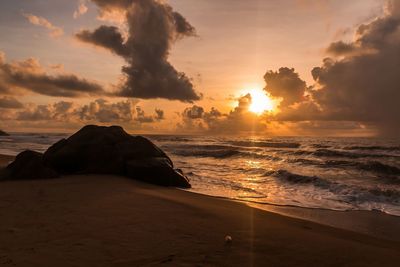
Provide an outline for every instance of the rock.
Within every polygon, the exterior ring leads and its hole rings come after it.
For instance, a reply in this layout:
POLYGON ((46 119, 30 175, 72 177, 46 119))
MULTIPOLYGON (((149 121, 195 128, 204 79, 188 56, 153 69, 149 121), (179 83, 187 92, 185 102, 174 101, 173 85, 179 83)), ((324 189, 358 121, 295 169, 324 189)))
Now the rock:
POLYGON ((19 154, 13 162, 7 166, 7 168, 0 173, 0 178, 7 179, 27 179, 50 178, 56 177, 60 174, 111 174, 128 176, 128 177, 163 186, 174 186, 178 187, 189 188, 190 184, 188 180, 183 174, 181 170, 174 170, 172 161, 165 153, 146 138, 139 136, 132 136, 127 133, 119 126, 113 126, 109 127, 90 125, 84 127, 69 138, 60 140, 54 144, 43 154, 32 151, 25 151, 19 154))
POLYGON ((58 176, 57 172, 46 166, 43 161, 43 154, 33 151, 27 150, 17 155, 14 161, 5 168, 2 173, 2 179, 11 179, 15 180, 30 179, 43 179, 54 178, 58 176))
POLYGON ((232 237, 230 235, 226 235, 225 238, 225 244, 230 245, 232 242, 232 237))
POLYGON ((190 188, 190 185, 186 177, 178 170, 174 170, 169 159, 162 157, 151 157, 153 158, 137 159, 131 160, 126 163, 126 175, 129 177, 151 183, 164 186, 174 185, 175 186, 185 188, 190 188))
POLYGON ((188 180, 183 174, 176 172, 173 168, 173 164, 169 157, 160 149, 147 139, 140 136, 132 136, 125 132, 121 127, 117 126, 106 127, 102 126, 89 125, 84 127, 76 133, 67 139, 63 139, 51 146, 45 153, 43 157, 45 164, 58 172, 62 174, 87 174, 91 173, 100 174, 109 174, 124 175, 136 179, 159 185, 168 186, 174 186, 187 188, 190 187, 188 180))
POLYGON ((9 136, 9 134, 1 130, 0 131, 0 136, 9 136))

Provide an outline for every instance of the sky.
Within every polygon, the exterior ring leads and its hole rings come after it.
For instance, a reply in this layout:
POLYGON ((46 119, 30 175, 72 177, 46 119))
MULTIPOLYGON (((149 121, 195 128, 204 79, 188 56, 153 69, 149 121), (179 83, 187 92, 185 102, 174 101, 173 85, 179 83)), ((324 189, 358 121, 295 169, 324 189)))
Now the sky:
POLYGON ((72 132, 87 124, 121 125, 130 132, 144 133, 290 135, 368 136, 373 135, 397 135, 400 131, 398 100, 400 96, 400 77, 398 73, 400 65, 400 0, 284 0, 280 1, 254 0, 168 0, 72 0, 7 0, 0 2, 0 111, 0 129, 10 131, 57 132, 72 132))

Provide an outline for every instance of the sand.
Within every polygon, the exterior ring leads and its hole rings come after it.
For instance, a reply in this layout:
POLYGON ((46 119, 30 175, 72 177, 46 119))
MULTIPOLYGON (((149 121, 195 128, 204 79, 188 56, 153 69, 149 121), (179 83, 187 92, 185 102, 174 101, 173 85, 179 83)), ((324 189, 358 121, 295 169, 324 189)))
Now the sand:
MULTIPOLYGON (((0 182, 0 266, 191 266, 397 266, 400 261, 400 242, 334 228, 253 208, 241 203, 223 199, 205 196, 172 188, 157 187, 121 177, 110 176, 91 175, 89 176, 71 176, 50 180, 0 182), (226 235, 232 236, 232 243, 228 244, 224 240, 226 235)), ((392 231, 400 231, 399 227, 392 231)))

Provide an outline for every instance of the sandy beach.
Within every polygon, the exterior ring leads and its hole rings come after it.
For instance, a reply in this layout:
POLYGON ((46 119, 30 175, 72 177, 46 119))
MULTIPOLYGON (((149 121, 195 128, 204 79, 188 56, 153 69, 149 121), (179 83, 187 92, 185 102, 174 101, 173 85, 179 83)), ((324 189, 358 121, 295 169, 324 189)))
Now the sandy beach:
MULTIPOLYGON (((89 176, 72 176, 49 180, 2 182, 0 188, 0 266, 214 266, 396 266, 400 260, 400 242, 388 240, 292 218, 250 207, 244 204, 228 200, 200 195, 172 188, 164 188, 146 184, 121 177, 93 175, 89 176), (229 234, 232 238, 232 243, 226 243, 224 238, 229 234)), ((11 159, 2 157, 2 165, 11 159)))

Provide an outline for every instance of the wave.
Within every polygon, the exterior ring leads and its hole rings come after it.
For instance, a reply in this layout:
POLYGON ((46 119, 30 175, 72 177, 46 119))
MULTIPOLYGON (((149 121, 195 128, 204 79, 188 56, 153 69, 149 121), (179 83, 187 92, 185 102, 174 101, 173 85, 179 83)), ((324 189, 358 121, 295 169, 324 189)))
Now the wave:
POLYGON ((363 170, 375 172, 384 174, 393 175, 400 175, 400 169, 394 166, 389 165, 376 161, 369 161, 371 162, 363 163, 359 163, 358 162, 357 167, 363 170))
POLYGON ((301 184, 305 184, 310 183, 322 185, 323 184, 319 183, 325 181, 323 180, 317 176, 310 176, 295 174, 290 172, 286 170, 280 169, 281 170, 274 171, 270 171, 266 172, 263 176, 273 176, 291 183, 301 184))
POLYGON ((288 142, 271 142, 251 141, 231 141, 227 143, 237 146, 246 147, 259 147, 278 148, 298 148, 302 145, 300 143, 288 142))
POLYGON ((230 145, 212 144, 164 144, 160 146, 164 149, 168 149, 175 150, 173 149, 182 150, 184 149, 189 150, 208 150, 212 151, 219 150, 239 150, 235 147, 230 145))
POLYGON ((367 171, 379 174, 392 175, 400 175, 400 168, 386 164, 382 163, 378 161, 356 162, 339 160, 329 160, 319 164, 319 167, 323 167, 327 168, 334 167, 350 167, 355 168, 362 171, 367 171))
POLYGON ((376 155, 366 154, 354 153, 342 151, 327 149, 318 149, 312 153, 314 156, 331 157, 338 157, 355 158, 372 157, 376 156, 379 157, 383 156, 380 154, 376 155))
POLYGON ((353 203, 376 202, 384 202, 392 204, 400 204, 400 191, 393 189, 387 189, 375 187, 371 188, 366 188, 354 185, 341 184, 337 182, 332 181, 316 176, 299 175, 299 174, 292 173, 286 170, 269 171, 262 176, 271 176, 276 178, 284 182, 300 185, 312 185, 319 188, 330 191, 335 194, 340 196, 347 201, 353 203))
POLYGON ((235 156, 239 156, 242 152, 241 152, 237 150, 194 150, 186 149, 177 149, 179 150, 175 150, 169 151, 173 154, 180 156, 201 157, 209 157, 223 159, 223 158, 227 158, 235 156))
POLYGON ((312 144, 311 146, 315 148, 330 148, 331 146, 330 145, 318 144, 312 144))
POLYGON ((243 151, 236 149, 208 149, 204 150, 200 149, 171 149, 173 150, 166 149, 167 152, 178 156, 197 157, 208 157, 217 159, 236 158, 242 158, 263 159, 277 161, 282 159, 272 155, 267 155, 249 151, 243 151))
POLYGON ((400 146, 348 146, 343 148, 343 149, 348 150, 364 150, 368 151, 372 150, 390 151, 400 151, 400 146))
POLYGON ((179 142, 188 142, 193 141, 193 139, 185 136, 176 136, 170 135, 172 136, 166 135, 144 135, 147 137, 152 140, 157 141, 162 141, 179 142))
POLYGON ((400 158, 400 156, 396 155, 388 154, 375 154, 355 153, 346 151, 342 151, 329 149, 318 149, 314 151, 310 150, 287 151, 282 151, 282 153, 297 155, 310 155, 320 157, 325 157, 346 158, 350 158, 354 159, 361 158, 385 158, 389 157, 400 158))
POLYGON ((356 161, 336 160, 326 160, 326 161, 307 159, 298 158, 294 159, 290 159, 286 162, 293 163, 299 163, 305 165, 311 165, 323 168, 344 168, 348 167, 357 169, 361 171, 367 171, 379 174, 390 175, 400 175, 400 168, 387 164, 377 161, 372 161, 360 162, 356 161))
POLYGON ((295 158, 293 159, 287 159, 286 161, 289 163, 299 163, 303 165, 314 165, 318 166, 324 163, 318 160, 309 159, 301 158, 295 158))

